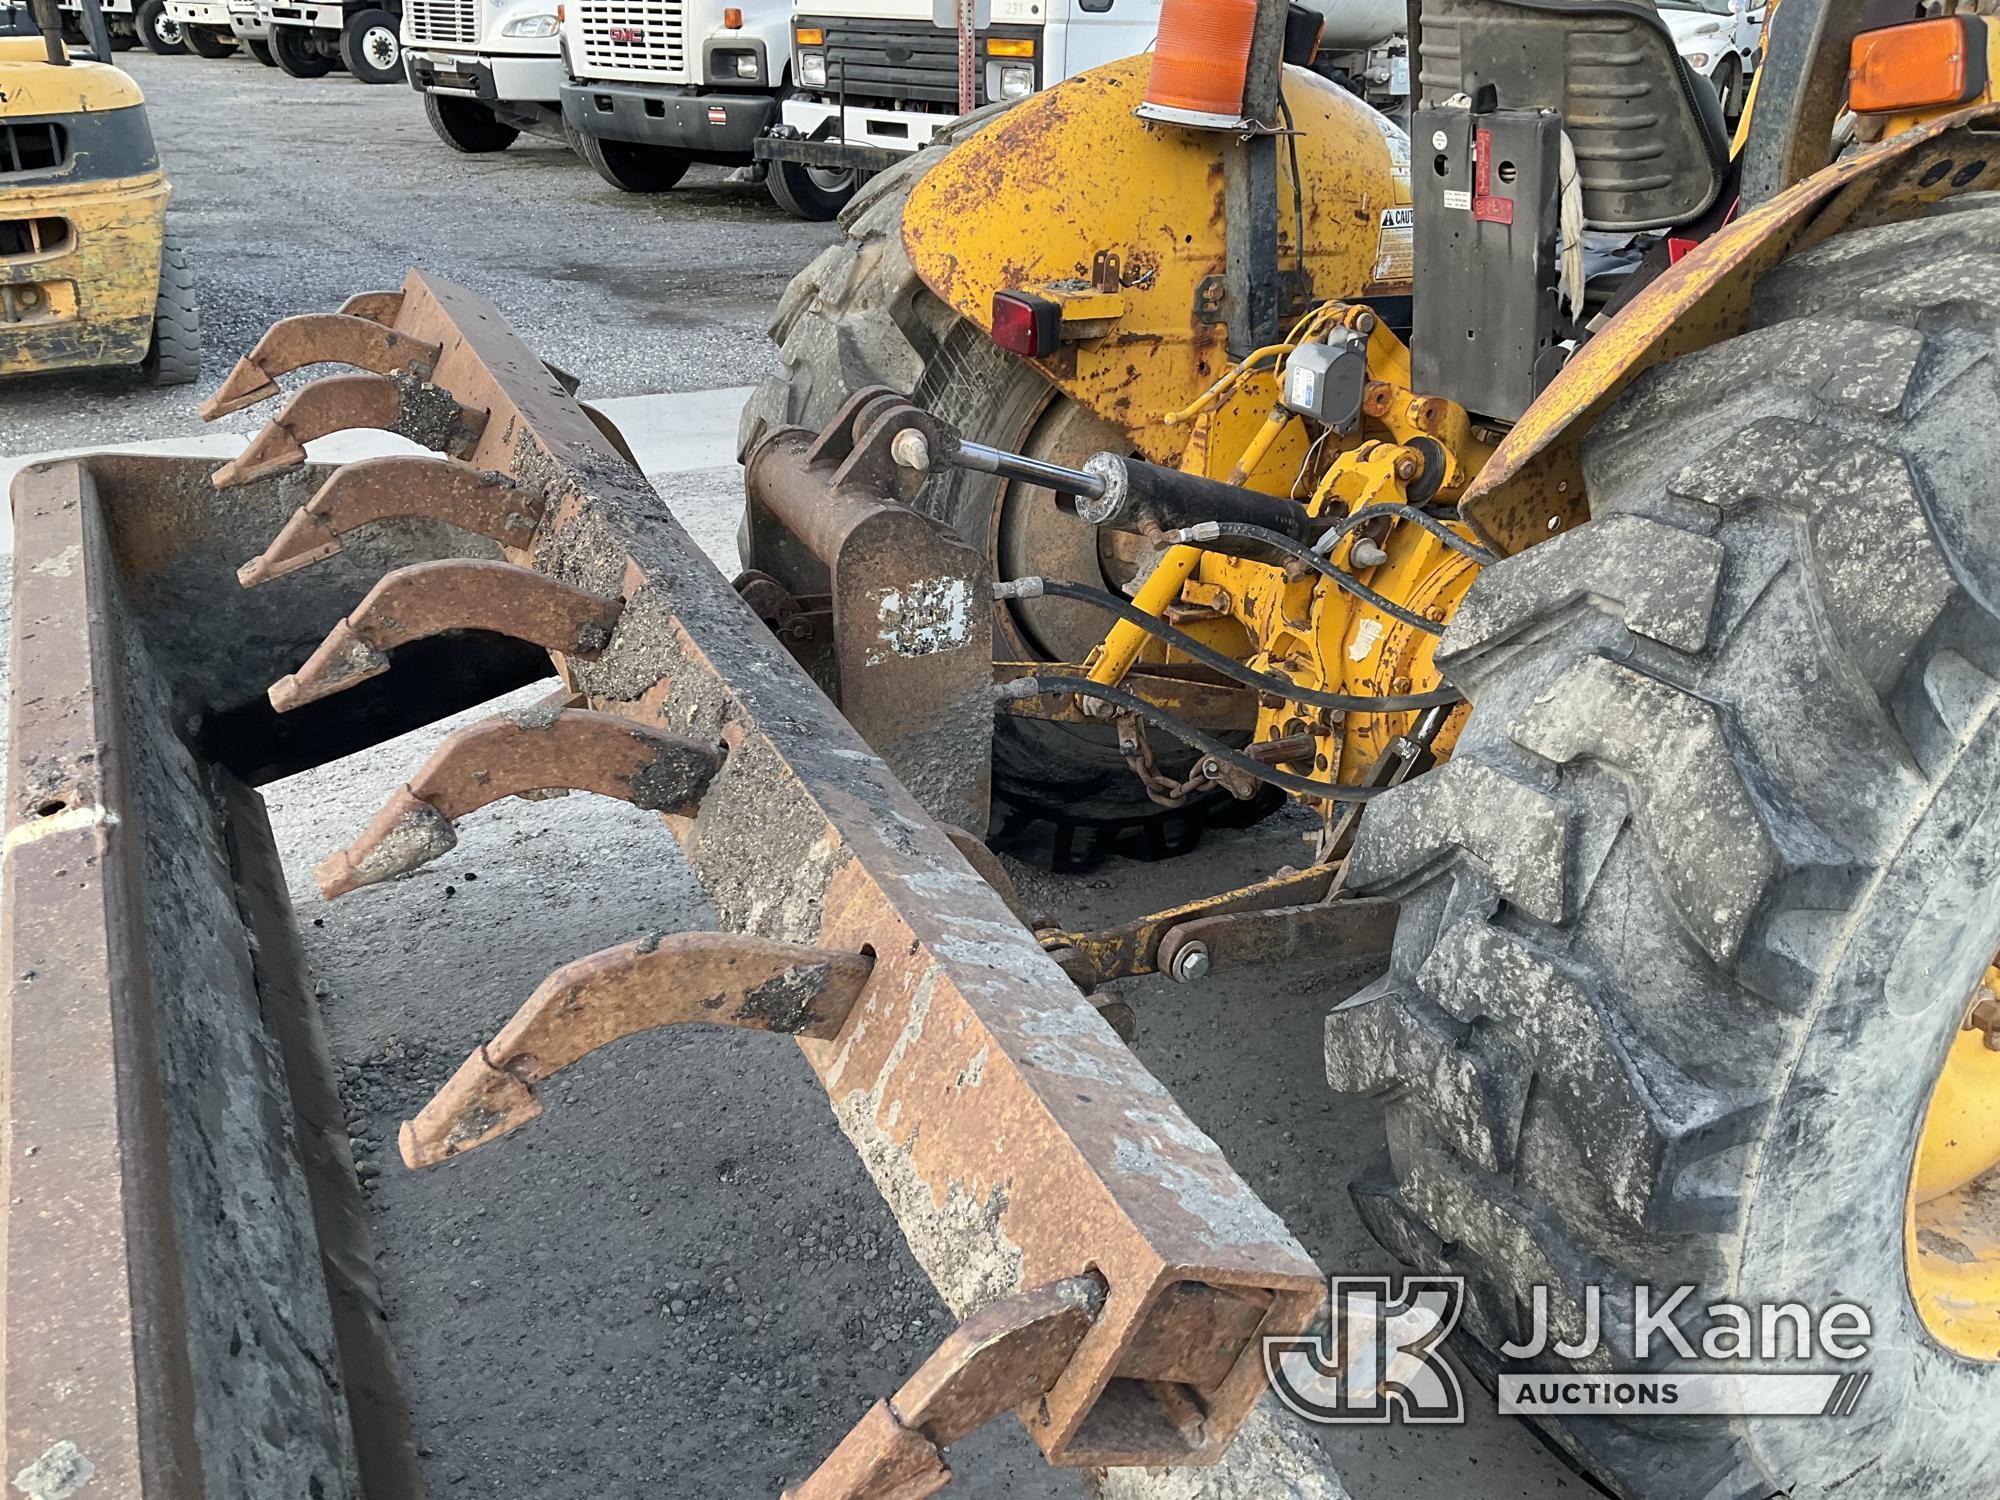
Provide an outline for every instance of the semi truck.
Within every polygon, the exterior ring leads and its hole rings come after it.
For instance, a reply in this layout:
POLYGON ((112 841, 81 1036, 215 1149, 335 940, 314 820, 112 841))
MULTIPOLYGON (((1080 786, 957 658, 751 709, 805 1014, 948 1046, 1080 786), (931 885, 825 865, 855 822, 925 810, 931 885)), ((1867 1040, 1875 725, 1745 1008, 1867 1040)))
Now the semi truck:
POLYGON ((856 176, 845 168, 830 172, 785 164, 757 168, 755 150, 758 139, 777 120, 780 97, 790 85, 790 7, 781 0, 755 0, 727 6, 706 0, 565 0, 561 34, 568 79, 561 91, 562 118, 576 151, 608 182, 624 191, 652 193, 671 190, 694 162, 727 165, 759 171, 777 203, 805 219, 827 219, 836 214, 852 194, 856 176))
POLYGON ((556 0, 406 0, 401 33, 405 69, 411 86, 422 95, 429 124, 443 143, 464 154, 484 154, 506 150, 524 131, 560 135, 560 90, 567 77, 561 55, 556 0))
POLYGON ((271 48, 277 65, 291 77, 316 78, 342 66, 359 81, 371 84, 390 84, 404 80, 400 39, 401 0, 278 0, 270 6, 271 48))
MULTIPOLYGON (((766 162, 849 176, 882 170, 923 147, 959 114, 957 35, 936 22, 933 0, 798 0, 792 32, 792 72, 798 86, 787 94, 777 122, 757 143, 757 155, 766 162)), ((975 106, 1016 100, 1099 65, 1148 50, 1159 28, 1161 0, 991 0, 990 23, 977 29, 974 53, 975 106)), ((1325 13, 1315 68, 1383 108, 1393 110, 1409 89, 1402 0, 1353 0, 1325 13)))

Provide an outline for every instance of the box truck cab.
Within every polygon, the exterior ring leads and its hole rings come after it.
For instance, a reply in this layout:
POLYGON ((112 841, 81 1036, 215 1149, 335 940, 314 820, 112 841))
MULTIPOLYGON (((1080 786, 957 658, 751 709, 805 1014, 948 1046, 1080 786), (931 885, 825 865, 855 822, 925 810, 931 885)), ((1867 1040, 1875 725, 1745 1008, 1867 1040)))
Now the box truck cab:
POLYGON ((427 118, 438 137, 453 149, 470 155, 504 151, 525 131, 560 134, 560 91, 567 77, 561 57, 557 0, 405 0, 401 37, 406 72, 411 86, 423 96, 427 118))
MULTIPOLYGON (((789 63, 789 5, 780 0, 564 0, 561 35, 569 79, 561 91, 562 116, 576 149, 606 181, 627 192, 670 191, 694 162, 753 167, 755 141, 775 121, 789 63)), ((768 177, 774 198, 808 218, 831 218, 853 192, 853 174, 836 172, 814 181, 799 172, 797 197, 788 203, 791 184, 768 177)))

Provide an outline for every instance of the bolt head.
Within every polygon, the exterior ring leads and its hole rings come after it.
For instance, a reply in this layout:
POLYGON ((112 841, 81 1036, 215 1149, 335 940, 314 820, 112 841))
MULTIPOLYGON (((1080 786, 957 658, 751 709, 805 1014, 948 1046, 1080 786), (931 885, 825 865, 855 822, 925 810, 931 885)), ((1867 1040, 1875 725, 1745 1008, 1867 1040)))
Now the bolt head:
POLYGON ((1207 976, 1211 966, 1209 951, 1204 943, 1194 942, 1184 946, 1175 954, 1171 967, 1171 976, 1176 982, 1185 983, 1195 982, 1207 976))
POLYGON ((895 434, 891 441, 890 452, 893 461, 900 467, 918 472, 926 472, 930 466, 930 456, 927 442, 923 433, 916 428, 907 428, 895 434))

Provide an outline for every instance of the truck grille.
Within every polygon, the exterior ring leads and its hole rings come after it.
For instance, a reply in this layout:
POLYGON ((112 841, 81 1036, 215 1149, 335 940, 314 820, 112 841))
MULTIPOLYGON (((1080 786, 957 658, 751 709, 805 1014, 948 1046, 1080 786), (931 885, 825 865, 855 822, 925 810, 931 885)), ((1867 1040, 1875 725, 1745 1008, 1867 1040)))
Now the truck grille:
MULTIPOLYGON (((898 102, 918 101, 957 106, 957 35, 928 22, 865 18, 816 18, 798 15, 794 25, 820 27, 824 30, 827 62, 827 93, 898 102)), ((976 102, 985 103, 986 41, 991 37, 1041 38, 1040 26, 994 26, 979 33, 975 72, 976 102)))
POLYGON ((405 14, 411 41, 418 44, 472 45, 478 40, 478 0, 406 0, 405 14))
POLYGON ((688 69, 681 0, 579 0, 579 19, 584 67, 647 69, 683 74, 688 69))

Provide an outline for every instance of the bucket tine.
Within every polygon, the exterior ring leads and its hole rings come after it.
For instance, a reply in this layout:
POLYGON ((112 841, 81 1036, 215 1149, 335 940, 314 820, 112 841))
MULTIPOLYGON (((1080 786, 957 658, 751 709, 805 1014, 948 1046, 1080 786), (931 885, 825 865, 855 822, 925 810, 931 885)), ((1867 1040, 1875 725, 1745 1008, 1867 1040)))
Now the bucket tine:
POLYGON ((447 390, 421 380, 372 374, 325 377, 294 392, 276 417, 255 435, 242 454, 213 473, 215 488, 226 489, 297 467, 306 461, 305 444, 332 433, 355 428, 373 428, 394 432, 454 457, 468 456, 485 425, 487 412, 461 405, 447 390))
POLYGON ((530 546, 544 501, 539 492, 519 485, 504 473, 480 469, 459 460, 412 455, 398 455, 352 461, 335 470, 306 505, 297 510, 263 553, 238 569, 239 584, 249 589, 342 551, 340 535, 377 521, 396 518, 428 518, 446 523, 518 550, 530 546))
POLYGON ((919 1500, 947 1487, 953 1476, 941 1450, 995 1419, 1046 1394, 1067 1367, 1103 1307, 1106 1285, 1095 1274, 1084 1274, 1015 1294, 986 1306, 963 1322, 889 1399, 877 1402, 809 1479, 784 1493, 784 1500, 874 1500, 878 1497, 919 1500))
POLYGON ((385 325, 393 325, 400 313, 404 302, 404 293, 400 288, 359 293, 350 296, 337 310, 339 314, 362 318, 385 325))
POLYGON ((485 630, 521 639, 566 656, 593 659, 609 642, 623 604, 507 562, 444 560, 409 565, 384 576, 350 615, 336 625, 304 665, 272 685, 267 695, 274 710, 284 713, 388 670, 388 652, 396 646, 451 630, 485 630))
POLYGON ((716 748, 662 734, 628 718, 589 710, 538 705, 514 715, 488 719, 449 735, 412 780, 396 792, 352 845, 324 860, 314 873, 326 899, 409 872, 456 846, 455 821, 473 811, 506 797, 555 790, 587 791, 620 799, 646 810, 690 816, 723 760, 716 748))
POLYGON ((705 932, 644 939, 592 954, 551 973, 493 1040, 474 1051, 433 1099, 399 1133, 402 1158, 412 1168, 435 1164, 515 1130, 541 1114, 536 1085, 596 1049, 628 1035, 673 1024, 698 1022, 825 1039, 837 1035, 867 981, 874 960, 867 956, 741 934, 705 932))
POLYGON ((317 363, 339 363, 384 375, 401 374, 427 380, 441 351, 438 345, 415 340, 377 321, 344 313, 299 315, 281 319, 271 327, 202 406, 200 416, 207 422, 278 395, 277 377, 317 363))

